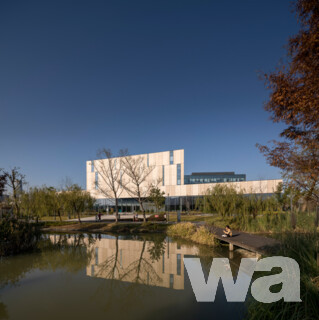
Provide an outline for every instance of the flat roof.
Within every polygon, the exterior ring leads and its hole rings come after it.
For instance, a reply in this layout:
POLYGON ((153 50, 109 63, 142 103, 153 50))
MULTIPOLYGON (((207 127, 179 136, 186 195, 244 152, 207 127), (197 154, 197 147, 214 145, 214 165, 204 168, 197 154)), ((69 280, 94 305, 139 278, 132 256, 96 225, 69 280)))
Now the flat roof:
MULTIPOLYGON (((171 150, 162 151, 154 152, 142 153, 132 154, 128 153, 127 156, 140 156, 150 154, 164 153, 172 151, 184 151, 184 149, 173 149, 171 150)), ((97 159, 86 160, 86 162, 90 162, 96 160, 102 160, 97 158, 97 159)), ((115 155, 112 157, 110 158, 120 158, 123 156, 115 155)))

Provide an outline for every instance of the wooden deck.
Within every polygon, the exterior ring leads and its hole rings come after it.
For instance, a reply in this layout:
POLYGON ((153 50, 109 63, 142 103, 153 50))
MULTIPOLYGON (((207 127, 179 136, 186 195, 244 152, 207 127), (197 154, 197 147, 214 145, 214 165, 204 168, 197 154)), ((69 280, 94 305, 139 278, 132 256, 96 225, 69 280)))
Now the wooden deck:
POLYGON ((273 253, 280 247, 280 242, 275 239, 270 238, 258 235, 246 233, 240 231, 232 230, 234 236, 226 238, 222 237, 224 229, 212 226, 207 226, 208 229, 214 234, 216 238, 222 241, 230 244, 230 250, 232 250, 234 246, 238 247, 260 254, 268 254, 273 253))

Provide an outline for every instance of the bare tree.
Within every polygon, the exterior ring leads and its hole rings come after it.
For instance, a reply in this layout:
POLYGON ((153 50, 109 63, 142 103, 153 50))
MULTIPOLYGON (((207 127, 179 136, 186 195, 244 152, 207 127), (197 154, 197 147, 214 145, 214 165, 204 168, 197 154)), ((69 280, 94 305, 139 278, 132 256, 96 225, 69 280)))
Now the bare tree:
POLYGON ((118 223, 118 206, 119 208, 118 201, 124 189, 125 184, 122 180, 123 171, 123 162, 113 156, 112 151, 104 148, 98 152, 98 158, 100 159, 94 161, 94 168, 98 175, 98 181, 95 182, 97 188, 102 194, 108 198, 114 198, 115 202, 115 218, 118 223))
POLYGON ((122 151, 120 152, 121 156, 121 160, 122 164, 125 174, 123 177, 123 187, 130 196, 134 198, 139 202, 143 215, 144 222, 146 221, 145 210, 143 204, 146 200, 152 187, 158 186, 161 181, 161 178, 156 181, 152 181, 149 178, 151 174, 155 168, 155 166, 147 166, 145 159, 141 156, 129 156, 127 150, 122 151))
POLYGON ((1 198, 5 189, 6 181, 6 175, 3 173, 1 173, 2 169, 0 167, 0 200, 1 202, 1 198))
POLYGON ((20 168, 16 167, 15 167, 9 171, 5 171, 3 172, 6 177, 6 183, 8 187, 12 189, 12 197, 15 210, 15 212, 19 217, 20 211, 20 205, 19 200, 22 190, 22 186, 23 184, 25 179, 25 175, 24 175, 19 172, 20 168))
POLYGON ((71 177, 67 176, 66 176, 60 180, 59 186, 59 190, 61 191, 70 190, 74 184, 74 182, 73 182, 71 177))

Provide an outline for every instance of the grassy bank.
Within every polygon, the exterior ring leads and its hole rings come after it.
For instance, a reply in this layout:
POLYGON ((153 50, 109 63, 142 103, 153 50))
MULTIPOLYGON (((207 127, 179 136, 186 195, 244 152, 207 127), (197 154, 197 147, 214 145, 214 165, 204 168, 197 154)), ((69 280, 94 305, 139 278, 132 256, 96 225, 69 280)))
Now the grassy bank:
POLYGON ((166 231, 168 225, 167 224, 147 222, 145 223, 105 223, 101 222, 91 223, 75 223, 70 222, 66 223, 52 222, 47 222, 43 224, 42 231, 74 232, 88 232, 111 233, 161 233, 166 231))
MULTIPOLYGON (((181 222, 205 222, 209 225, 213 225, 217 227, 223 228, 227 225, 230 225, 232 229, 246 232, 257 233, 278 233, 291 231, 304 233, 307 232, 313 232, 315 228, 316 214, 315 212, 297 212, 292 215, 290 212, 262 212, 256 216, 244 216, 237 214, 224 216, 217 214, 203 214, 199 213, 185 214, 185 213, 181 215, 181 222)), ((91 225, 96 226, 96 230, 110 224, 110 222, 102 222, 94 223, 82 222, 82 224, 77 224, 76 222, 64 221, 48 221, 43 222, 45 227, 77 225, 77 231, 86 231, 86 228, 91 228, 91 225)), ((168 216, 169 218, 169 222, 177 222, 177 216, 176 212, 170 212, 168 216)), ((121 227, 125 232, 135 228, 130 226, 128 227, 121 227)), ((126 222, 120 222, 121 225, 130 225, 126 222)), ((153 221, 159 220, 161 219, 157 218, 153 221)), ((317 228, 317 232, 319 232, 319 228, 317 228)))
POLYGON ((202 244, 213 246, 217 244, 217 240, 215 239, 214 235, 209 232, 204 226, 202 226, 198 228, 193 224, 189 222, 185 222, 187 223, 181 223, 173 225, 170 225, 167 230, 167 234, 172 237, 176 237, 188 240, 190 240, 197 243, 202 244))

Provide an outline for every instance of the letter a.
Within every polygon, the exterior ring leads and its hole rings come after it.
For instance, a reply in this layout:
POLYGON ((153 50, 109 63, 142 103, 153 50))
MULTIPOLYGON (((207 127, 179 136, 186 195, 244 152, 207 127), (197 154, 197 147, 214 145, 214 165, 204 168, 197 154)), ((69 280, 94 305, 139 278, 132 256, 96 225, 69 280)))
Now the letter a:
POLYGON ((270 271, 274 267, 280 267, 283 271, 279 274, 261 277, 255 280, 252 284, 251 288, 251 292, 253 296, 257 301, 265 303, 270 303, 275 302, 283 298, 287 302, 301 302, 300 295, 300 271, 298 263, 293 259, 286 257, 277 256, 275 257, 270 257, 261 259, 257 262, 256 271, 270 271), (282 283, 282 288, 280 292, 274 293, 270 292, 269 288, 273 285, 282 283))

